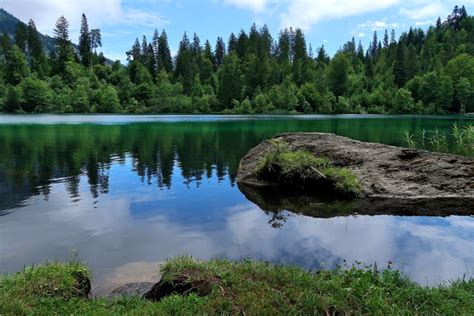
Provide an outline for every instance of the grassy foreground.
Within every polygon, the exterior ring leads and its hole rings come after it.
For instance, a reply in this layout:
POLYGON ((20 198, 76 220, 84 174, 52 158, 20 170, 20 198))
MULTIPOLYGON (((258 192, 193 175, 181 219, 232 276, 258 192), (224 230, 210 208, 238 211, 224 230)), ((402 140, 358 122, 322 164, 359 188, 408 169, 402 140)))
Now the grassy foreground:
POLYGON ((103 298, 93 300, 83 296, 88 290, 82 278, 90 274, 84 265, 76 263, 63 264, 55 263, 28 268, 16 274, 0 277, 0 314, 26 315, 77 314, 129 314, 142 315, 155 314, 159 315, 234 314, 254 315, 293 314, 307 315, 316 314, 334 315, 338 313, 375 314, 474 314, 474 280, 453 282, 448 285, 435 288, 425 288, 410 281, 398 272, 389 269, 377 274, 371 268, 327 271, 312 273, 292 266, 275 266, 267 263, 250 261, 234 262, 223 260, 214 260, 206 262, 198 262, 189 257, 179 257, 169 261, 164 268, 163 282, 178 285, 187 285, 188 289, 185 294, 173 294, 155 302, 137 298, 123 298, 111 300, 103 298))

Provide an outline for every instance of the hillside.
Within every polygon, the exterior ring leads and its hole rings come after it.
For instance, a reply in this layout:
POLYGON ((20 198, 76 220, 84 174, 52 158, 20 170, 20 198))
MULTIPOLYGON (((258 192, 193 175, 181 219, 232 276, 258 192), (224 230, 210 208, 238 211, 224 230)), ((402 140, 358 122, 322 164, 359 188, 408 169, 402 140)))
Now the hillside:
MULTIPOLYGON (((15 34, 18 23, 25 23, 9 13, 3 9, 0 9, 0 34, 6 33, 13 41, 14 37, 14 33, 15 34)), ((47 52, 51 52, 54 50, 55 42, 54 38, 51 37, 38 32, 40 38, 47 52)), ((77 49, 77 45, 73 44, 74 49, 77 49)))

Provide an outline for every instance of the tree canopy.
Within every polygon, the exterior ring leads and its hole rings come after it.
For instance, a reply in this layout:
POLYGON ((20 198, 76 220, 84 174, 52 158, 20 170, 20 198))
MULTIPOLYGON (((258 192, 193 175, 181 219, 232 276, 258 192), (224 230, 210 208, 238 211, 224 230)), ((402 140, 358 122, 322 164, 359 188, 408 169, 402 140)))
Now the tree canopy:
POLYGON ((270 112, 333 113, 405 113, 438 114, 474 112, 474 17, 468 15, 464 7, 457 7, 445 20, 439 18, 436 24, 427 30, 411 28, 397 39, 394 30, 385 30, 382 35, 374 32, 371 43, 366 49, 352 38, 331 58, 323 46, 315 50, 315 56, 301 29, 283 29, 274 39, 266 26, 258 27, 254 23, 248 32, 242 30, 237 34, 230 34, 227 41, 219 36, 214 44, 193 33, 184 33, 176 55, 172 57, 166 31, 155 31, 152 37, 137 39, 127 53, 128 63, 107 63, 103 55, 96 50, 103 45, 100 30, 89 26, 86 15, 82 15, 78 50, 73 49, 69 36, 69 22, 61 15, 54 28, 56 50, 48 54, 42 45, 34 21, 19 24, 13 40, 5 35, 0 38, 0 108, 6 112, 61 112, 182 113, 266 113, 270 112))

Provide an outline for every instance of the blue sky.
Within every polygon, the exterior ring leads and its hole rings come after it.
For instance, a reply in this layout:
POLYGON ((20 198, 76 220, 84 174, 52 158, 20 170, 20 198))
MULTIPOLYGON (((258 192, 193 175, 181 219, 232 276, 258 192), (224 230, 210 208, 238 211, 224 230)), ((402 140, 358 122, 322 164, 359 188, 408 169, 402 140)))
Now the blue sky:
POLYGON ((41 32, 51 34, 56 20, 62 13, 69 20, 71 40, 77 42, 81 13, 85 12, 88 17, 90 28, 101 28, 103 36, 103 52, 108 58, 125 60, 125 51, 131 47, 135 38, 145 34, 150 39, 155 29, 167 29, 171 49, 174 53, 185 30, 191 37, 193 32, 197 32, 203 44, 206 38, 214 45, 217 36, 223 36, 226 42, 231 32, 238 33, 242 28, 247 31, 254 21, 259 25, 267 24, 275 38, 280 29, 287 26, 298 27, 303 29, 314 51, 323 44, 331 55, 345 42, 353 36, 366 46, 375 30, 379 31, 379 39, 385 29, 395 29, 397 36, 412 26, 417 26, 425 29, 435 22, 437 16, 445 17, 450 13, 455 5, 465 5, 469 14, 474 13, 474 0, 455 1, 423 0, 403 1, 399 0, 218 0, 93 0, 0 0, 0 6, 24 21, 33 18, 41 32))

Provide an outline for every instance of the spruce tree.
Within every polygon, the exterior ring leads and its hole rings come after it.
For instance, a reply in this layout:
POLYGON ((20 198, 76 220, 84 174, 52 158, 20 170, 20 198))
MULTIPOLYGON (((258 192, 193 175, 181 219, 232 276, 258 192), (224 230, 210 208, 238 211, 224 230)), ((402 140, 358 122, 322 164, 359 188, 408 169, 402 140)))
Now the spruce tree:
POLYGON ((90 35, 88 23, 86 15, 83 12, 81 22, 81 26, 79 40, 79 52, 81 60, 81 62, 84 66, 88 66, 90 65, 92 56, 91 55, 91 37, 90 35))
POLYGON ((194 78, 192 70, 192 60, 191 45, 188 37, 185 31, 179 46, 179 49, 176 58, 176 66, 174 76, 176 80, 180 81, 183 85, 184 92, 187 94, 191 91, 191 88, 194 81, 194 78))
POLYGON ((27 31, 27 27, 24 23, 20 22, 19 22, 16 29, 15 36, 15 43, 20 50, 24 53, 27 53, 27 40, 28 36, 27 31))
POLYGON ((293 53, 293 60, 295 63, 306 60, 307 56, 306 43, 304 35, 301 29, 297 28, 295 32, 293 45, 292 49, 293 53))
POLYGON ((198 34, 194 33, 193 40, 193 42, 191 46, 191 53, 193 57, 201 55, 202 51, 201 45, 200 42, 200 38, 196 35, 198 34))
POLYGON ((378 49, 378 40, 377 31, 375 31, 373 35, 373 39, 371 45, 369 49, 370 49, 369 55, 373 58, 375 58, 377 57, 378 49))
POLYGON ((406 55, 405 50, 406 52, 406 47, 403 42, 399 42, 398 44, 396 58, 393 71, 395 78, 395 83, 396 83, 398 87, 403 87, 405 84, 407 80, 406 61, 405 57, 406 55))
POLYGON ((291 47, 290 38, 289 33, 287 28, 286 28, 280 32, 278 40, 277 58, 279 63, 287 63, 290 61, 291 47))
MULTIPOLYGON (((154 52, 155 62, 156 62, 156 66, 158 66, 158 62, 159 58, 158 56, 159 44, 159 40, 160 36, 158 31, 159 30, 155 29, 154 34, 152 40, 152 44, 154 52)), ((158 70, 158 67, 157 68, 158 70)))
POLYGON ((173 65, 172 58, 168 42, 167 34, 165 30, 163 30, 161 34, 159 39, 158 54, 158 72, 165 71, 168 73, 171 73, 173 70, 173 65))
POLYGON ((92 29, 90 32, 91 50, 94 54, 96 54, 96 50, 98 47, 102 47, 102 38, 101 34, 100 29, 92 29))
POLYGON ((319 49, 317 59, 316 57, 317 62, 325 64, 327 64, 329 60, 328 54, 327 56, 324 45, 321 45, 323 46, 319 49))
POLYGON ((57 62, 55 63, 56 73, 62 74, 64 73, 65 65, 67 61, 72 60, 73 56, 73 52, 69 38, 69 24, 65 17, 61 16, 57 21, 53 32, 56 44, 56 54, 57 62))
POLYGON ((388 48, 389 44, 389 40, 388 31, 385 29, 383 44, 383 48, 388 48))
POLYGON ((46 61, 46 57, 44 51, 43 44, 40 38, 36 27, 34 21, 30 19, 28 23, 28 29, 27 27, 28 35, 28 40, 27 40, 31 58, 32 71, 33 70, 38 73, 39 77, 43 77, 46 73, 47 66, 46 61))
POLYGON ((395 44, 396 42, 396 38, 395 31, 396 30, 392 29, 391 34, 390 44, 395 44))
POLYGON ((248 37, 244 30, 241 30, 241 31, 237 40, 236 52, 242 60, 247 52, 248 46, 248 37))
POLYGON ((346 93, 348 86, 348 76, 350 67, 350 63, 348 57, 343 53, 337 53, 331 61, 329 65, 327 75, 328 85, 336 97, 338 103, 340 95, 341 97, 346 93))
POLYGON ((143 65, 145 65, 147 61, 148 49, 148 44, 147 39, 145 35, 144 34, 142 38, 141 49, 141 54, 140 59, 143 65))
POLYGON ((204 58, 210 61, 212 66, 214 66, 215 62, 214 54, 212 50, 211 44, 210 44, 209 40, 206 40, 204 47, 204 51, 203 52, 204 58))
POLYGON ((231 33, 229 37, 228 44, 228 54, 232 54, 231 53, 236 51, 237 43, 237 39, 234 33, 231 33))
POLYGON ((128 61, 139 61, 141 58, 141 49, 139 40, 136 38, 131 50, 127 52, 127 57, 128 61))
POLYGON ((217 39, 215 51, 215 65, 214 63, 215 69, 216 69, 220 67, 223 63, 223 62, 225 55, 225 44, 222 38, 220 37, 217 38, 217 39))

